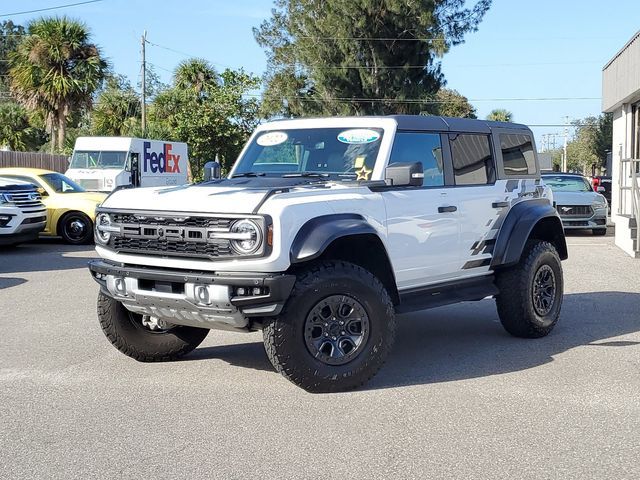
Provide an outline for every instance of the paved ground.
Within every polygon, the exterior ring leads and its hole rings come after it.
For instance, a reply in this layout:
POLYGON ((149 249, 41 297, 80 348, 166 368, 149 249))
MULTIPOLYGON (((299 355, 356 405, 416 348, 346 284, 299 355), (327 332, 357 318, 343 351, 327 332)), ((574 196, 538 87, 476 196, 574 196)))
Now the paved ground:
POLYGON ((96 287, 83 266, 93 251, 51 242, 27 245, 0 255, 0 478, 107 478, 111 479, 200 478, 402 478, 575 478, 640 479, 640 261, 629 259, 613 246, 613 237, 569 236, 571 259, 565 263, 567 292, 561 321, 551 337, 535 341, 513 339, 502 330, 492 301, 464 304, 401 317, 398 345, 387 364, 366 390, 346 394, 312 395, 298 389, 273 371, 262 349, 260 334, 211 333, 203 345, 185 360, 166 364, 140 364, 122 355, 110 346, 97 325, 95 310, 96 287))

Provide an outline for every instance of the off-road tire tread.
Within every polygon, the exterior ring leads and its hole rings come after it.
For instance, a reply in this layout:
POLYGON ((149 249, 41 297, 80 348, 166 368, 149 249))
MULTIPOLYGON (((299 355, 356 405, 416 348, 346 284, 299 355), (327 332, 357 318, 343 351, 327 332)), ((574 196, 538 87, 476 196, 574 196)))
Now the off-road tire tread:
POLYGON ((207 336, 209 330, 192 327, 178 327, 189 334, 189 341, 172 335, 167 337, 167 341, 155 346, 155 349, 141 349, 128 342, 125 336, 120 334, 116 327, 115 322, 124 320, 117 318, 124 313, 117 309, 125 309, 118 302, 100 292, 97 303, 98 319, 103 332, 109 341, 122 353, 141 362, 156 362, 173 361, 185 355, 195 349, 207 336))
POLYGON ((496 277, 496 283, 500 292, 511 292, 507 295, 496 295, 496 304, 501 323, 507 332, 514 336, 524 338, 540 338, 548 335, 555 326, 559 318, 559 314, 550 325, 543 327, 527 321, 528 313, 526 309, 527 302, 531 302, 529 298, 523 298, 523 292, 528 292, 528 282, 530 282, 530 275, 526 273, 531 270, 536 259, 544 253, 552 253, 560 263, 559 257, 555 248, 551 243, 539 240, 529 240, 525 246, 520 262, 516 266, 500 272, 496 277))
MULTIPOLYGON (((389 294, 383 284, 372 273, 357 265, 345 261, 327 260, 312 264, 297 274, 297 279, 290 296, 292 298, 311 287, 315 280, 324 276, 330 278, 337 269, 347 270, 352 275, 364 283, 372 287, 385 307, 384 315, 388 318, 388 329, 391 334, 389 339, 382 344, 384 351, 380 352, 382 360, 377 366, 369 371, 367 376, 360 381, 351 385, 322 391, 347 391, 360 388, 375 376, 384 363, 393 346, 397 326, 396 322, 394 306, 389 294)), ((299 374, 293 366, 290 356, 283 356, 278 354, 278 348, 279 317, 273 317, 266 320, 263 330, 263 335, 265 350, 269 359, 276 370, 292 382, 308 391, 316 391, 317 378, 299 374)), ((286 315, 287 309, 287 303, 281 315, 286 315)))

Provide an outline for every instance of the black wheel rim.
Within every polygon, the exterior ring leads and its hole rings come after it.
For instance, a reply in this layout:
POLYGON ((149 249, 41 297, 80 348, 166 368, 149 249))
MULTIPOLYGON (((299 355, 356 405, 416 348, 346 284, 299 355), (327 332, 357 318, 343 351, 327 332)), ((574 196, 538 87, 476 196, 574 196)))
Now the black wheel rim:
POLYGON ((367 343, 370 331, 370 321, 365 309, 358 301, 351 297, 344 295, 333 295, 322 300, 313 307, 307 317, 305 323, 304 337, 307 348, 313 357, 328 365, 343 365, 355 359, 361 352, 367 343))
POLYGON ((554 306, 556 293, 556 282, 555 275, 552 268, 548 265, 542 265, 535 274, 533 284, 533 290, 532 294, 533 298, 533 305, 537 314, 541 316, 545 316, 549 314, 554 306))
POLYGON ((68 219, 65 223, 63 228, 66 236, 70 239, 74 241, 80 241, 87 237, 87 234, 89 230, 89 226, 86 220, 79 216, 75 216, 68 219))

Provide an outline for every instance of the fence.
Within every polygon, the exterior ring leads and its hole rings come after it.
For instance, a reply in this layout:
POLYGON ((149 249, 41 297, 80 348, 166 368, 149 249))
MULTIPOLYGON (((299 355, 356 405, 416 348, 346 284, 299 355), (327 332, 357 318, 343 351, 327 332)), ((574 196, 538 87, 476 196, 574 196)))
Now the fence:
POLYGON ((0 151, 0 168, 9 167, 36 168, 51 170, 63 173, 68 169, 68 157, 64 155, 58 155, 36 152, 26 152, 0 151))

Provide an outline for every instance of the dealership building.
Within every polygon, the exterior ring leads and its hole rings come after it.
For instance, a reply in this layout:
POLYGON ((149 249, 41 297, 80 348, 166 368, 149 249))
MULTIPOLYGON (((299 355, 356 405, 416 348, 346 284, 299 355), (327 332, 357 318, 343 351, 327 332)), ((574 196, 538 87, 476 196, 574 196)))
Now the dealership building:
POLYGON ((613 114, 612 170, 612 190, 611 217, 615 225, 615 243, 629 255, 640 259, 640 231, 637 227, 640 223, 640 30, 629 41, 603 68, 602 95, 602 111, 613 114))

